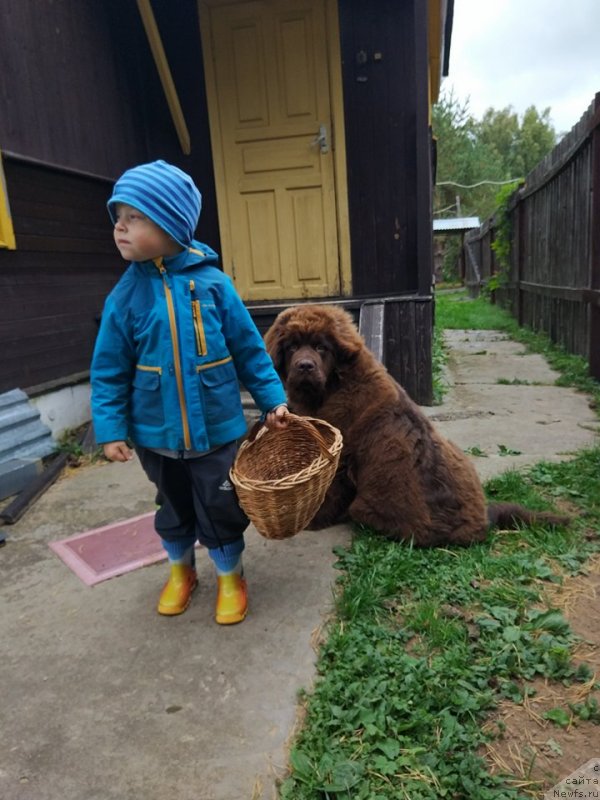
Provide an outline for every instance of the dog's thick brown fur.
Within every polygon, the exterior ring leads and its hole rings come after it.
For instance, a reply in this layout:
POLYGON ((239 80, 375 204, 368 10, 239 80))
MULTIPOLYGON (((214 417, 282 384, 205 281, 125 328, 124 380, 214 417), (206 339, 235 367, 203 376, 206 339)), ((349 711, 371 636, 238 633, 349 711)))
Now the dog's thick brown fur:
POLYGON ((267 348, 286 387, 291 411, 324 419, 341 430, 344 442, 338 473, 310 527, 319 528, 350 518, 395 539, 412 540, 416 546, 464 545, 483 540, 491 524, 514 527, 516 522, 558 524, 567 523, 565 517, 531 512, 521 506, 502 504, 487 507, 479 477, 467 456, 455 445, 441 436, 418 407, 369 351, 348 313, 335 306, 307 304, 288 308, 279 315, 265 337, 267 348))

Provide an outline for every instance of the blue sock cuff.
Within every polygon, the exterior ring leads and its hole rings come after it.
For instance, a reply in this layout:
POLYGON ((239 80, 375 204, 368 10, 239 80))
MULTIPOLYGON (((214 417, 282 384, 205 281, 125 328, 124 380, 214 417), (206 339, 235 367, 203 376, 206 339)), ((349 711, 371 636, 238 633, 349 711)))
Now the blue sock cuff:
POLYGON ((208 549, 209 555, 218 570, 224 573, 232 572, 238 564, 243 551, 245 547, 245 542, 243 537, 233 542, 228 543, 220 547, 208 549))
POLYGON ((190 562, 195 542, 194 538, 185 538, 172 541, 162 540, 163 547, 167 553, 170 562, 190 562))

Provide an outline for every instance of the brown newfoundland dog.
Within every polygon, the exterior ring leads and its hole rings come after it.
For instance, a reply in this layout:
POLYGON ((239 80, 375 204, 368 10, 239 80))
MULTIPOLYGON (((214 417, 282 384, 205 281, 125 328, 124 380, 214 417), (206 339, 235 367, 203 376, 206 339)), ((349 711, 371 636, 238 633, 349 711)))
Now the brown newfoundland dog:
POLYGON ((544 513, 533 513, 520 506, 505 504, 487 506, 480 480, 468 457, 455 445, 441 436, 427 418, 367 348, 350 315, 338 307, 308 304, 288 308, 278 316, 265 337, 267 348, 286 387, 291 410, 298 414, 320 417, 341 430, 344 442, 338 473, 310 527, 316 529, 350 518, 395 539, 412 540, 416 546, 465 545, 485 539, 490 524, 514 527, 519 521, 527 523, 566 524, 566 518, 544 513))

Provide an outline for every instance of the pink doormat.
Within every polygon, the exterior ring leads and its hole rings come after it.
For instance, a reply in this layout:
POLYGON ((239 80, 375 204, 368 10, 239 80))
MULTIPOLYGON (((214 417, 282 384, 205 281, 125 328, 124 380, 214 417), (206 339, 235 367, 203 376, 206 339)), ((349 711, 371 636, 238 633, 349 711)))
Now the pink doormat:
POLYGON ((84 583, 90 586, 108 579, 157 562, 166 558, 166 554, 162 546, 161 540, 154 528, 154 512, 71 536, 49 544, 50 548, 67 564, 84 583))

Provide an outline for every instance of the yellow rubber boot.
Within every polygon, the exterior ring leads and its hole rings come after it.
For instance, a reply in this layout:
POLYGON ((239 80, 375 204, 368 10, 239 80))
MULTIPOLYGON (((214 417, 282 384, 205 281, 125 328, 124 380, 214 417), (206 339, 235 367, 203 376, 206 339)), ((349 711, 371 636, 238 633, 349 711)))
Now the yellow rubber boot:
POLYGON ((198 584, 196 569, 190 565, 175 563, 171 565, 170 577, 165 584, 160 595, 157 609, 159 614, 164 615, 177 615, 183 613, 189 605, 192 593, 198 584))
POLYGON ((236 572, 217 576, 218 589, 216 607, 216 623, 223 625, 235 624, 242 621, 246 617, 248 604, 247 597, 247 588, 245 579, 236 572))

